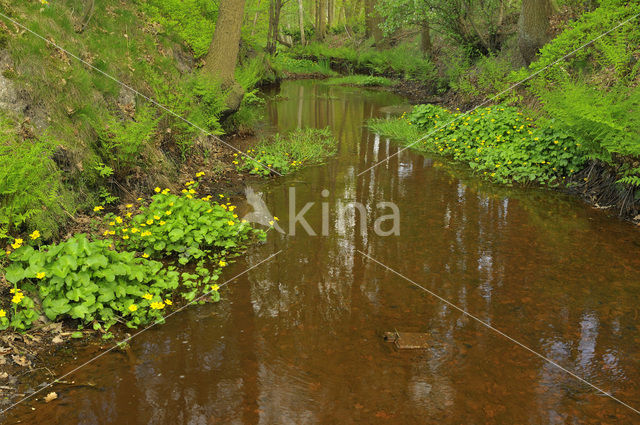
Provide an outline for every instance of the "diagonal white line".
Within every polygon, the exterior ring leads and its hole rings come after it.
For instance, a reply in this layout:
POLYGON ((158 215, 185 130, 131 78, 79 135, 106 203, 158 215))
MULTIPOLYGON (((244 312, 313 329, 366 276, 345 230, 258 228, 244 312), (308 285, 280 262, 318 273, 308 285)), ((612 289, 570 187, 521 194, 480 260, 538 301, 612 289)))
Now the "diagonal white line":
POLYGON ((628 23, 634 19, 640 16, 640 14, 636 14, 595 38, 582 45, 574 50, 548 65, 533 73, 524 79, 503 90, 496 95, 486 100, 472 109, 458 116, 447 123, 436 128, 424 136, 383 159, 358 174, 357 177, 359 177, 370 170, 409 149, 416 144, 432 135, 441 129, 442 129, 470 114, 479 108, 489 103, 534 77, 547 69, 553 66, 586 47, 620 27, 628 23))
MULTIPOLYGON (((199 301, 214 291, 210 290, 202 295, 156 321, 132 335, 115 344, 111 347, 68 372, 51 381, 44 386, 4 409, 0 411, 0 415, 29 399, 82 368, 92 363, 115 349, 122 344, 130 341, 134 338, 158 324, 164 322, 165 320, 182 311, 191 305, 199 301)), ((264 263, 268 261, 282 252, 282 250, 280 250, 275 253, 262 260, 249 268, 231 278, 218 286, 221 288, 232 281, 254 269, 264 263)))
POLYGON ((513 338, 479 318, 454 304, 451 302, 400 273, 361 251, 357 250, 358 253, 412 284, 465 315, 471 318, 491 330, 495 332, 533 354, 573 377, 583 383, 605 395, 636 413, 640 415, 640 411, 614 396, 610 393, 603 390, 555 362, 513 338))
MULTIPOLYGON (((206 135, 211 137, 242 156, 257 162, 257 160, 241 151, 241 150, 226 142, 210 132, 169 109, 152 98, 147 96, 130 86, 96 67, 52 41, 35 32, 29 28, 10 17, 0 12, 0 16, 33 35, 75 59, 95 71, 108 78, 137 95, 145 99, 159 108, 197 129, 206 135)), ((274 173, 279 176, 283 176, 279 172, 259 162, 258 163, 264 168, 274 173)))

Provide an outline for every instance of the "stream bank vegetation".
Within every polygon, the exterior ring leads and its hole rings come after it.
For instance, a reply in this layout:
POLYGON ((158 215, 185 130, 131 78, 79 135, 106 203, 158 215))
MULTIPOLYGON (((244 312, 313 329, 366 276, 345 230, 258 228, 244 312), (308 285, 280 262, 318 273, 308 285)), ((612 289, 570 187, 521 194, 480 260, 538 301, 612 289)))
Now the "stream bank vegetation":
POLYGON ((253 148, 248 150, 245 155, 234 154, 235 158, 233 162, 236 166, 238 171, 263 176, 270 176, 276 172, 282 175, 290 174, 304 165, 318 165, 337 152, 337 141, 333 136, 329 128, 321 129, 306 128, 294 130, 285 136, 279 134, 263 139, 253 148))

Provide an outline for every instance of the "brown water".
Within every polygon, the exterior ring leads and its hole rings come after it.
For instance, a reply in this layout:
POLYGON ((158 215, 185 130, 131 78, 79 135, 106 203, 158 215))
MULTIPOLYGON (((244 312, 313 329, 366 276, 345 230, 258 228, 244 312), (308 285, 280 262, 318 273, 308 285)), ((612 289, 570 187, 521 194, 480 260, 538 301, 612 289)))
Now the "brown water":
MULTIPOLYGON (((225 272, 228 279, 280 249, 282 253, 222 288, 222 303, 193 307, 133 340, 130 353, 112 352, 65 379, 84 386, 55 385, 59 399, 46 405, 38 400, 14 408, 7 423, 78 424, 316 424, 380 423, 505 424, 623 424, 640 422, 640 416, 359 254, 361 250, 636 408, 640 408, 640 329, 637 323, 640 294, 640 233, 632 227, 563 195, 543 190, 508 190, 475 180, 459 168, 406 151, 357 179, 357 173, 396 150, 396 146, 362 128, 367 118, 386 114, 383 108, 401 101, 388 93, 319 85, 311 81, 284 82, 278 97, 267 102, 266 113, 270 127, 282 131, 301 126, 331 127, 340 144, 338 155, 326 164, 254 187, 286 228, 288 217, 288 187, 296 186, 297 204, 317 202, 305 216, 316 232, 322 231, 321 201, 330 205, 329 236, 308 236, 299 226, 295 237, 271 232, 267 244, 253 249, 225 272), (394 201, 401 210, 400 236, 380 237, 372 231, 379 201, 394 201), (430 349, 417 351, 397 351, 380 336, 393 329, 430 333, 430 349), (337 202, 361 201, 370 211, 364 218, 354 213, 341 218, 335 211, 337 202)), ((95 349, 86 349, 65 367, 68 371, 89 358, 95 349)))

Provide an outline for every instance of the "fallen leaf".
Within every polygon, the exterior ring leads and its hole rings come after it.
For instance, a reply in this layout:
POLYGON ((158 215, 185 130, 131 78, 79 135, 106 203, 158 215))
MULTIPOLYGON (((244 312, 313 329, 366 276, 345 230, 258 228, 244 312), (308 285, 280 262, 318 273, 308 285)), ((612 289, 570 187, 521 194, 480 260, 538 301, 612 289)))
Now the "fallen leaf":
POLYGON ((56 392, 51 392, 47 394, 44 399, 45 402, 48 403, 58 398, 58 396, 56 392))
POLYGON ((57 344, 59 344, 63 342, 64 341, 62 337, 59 334, 52 339, 52 343, 57 344))
POLYGON ((15 363, 20 366, 25 367, 30 365, 32 363, 24 356, 12 355, 12 358, 15 363))

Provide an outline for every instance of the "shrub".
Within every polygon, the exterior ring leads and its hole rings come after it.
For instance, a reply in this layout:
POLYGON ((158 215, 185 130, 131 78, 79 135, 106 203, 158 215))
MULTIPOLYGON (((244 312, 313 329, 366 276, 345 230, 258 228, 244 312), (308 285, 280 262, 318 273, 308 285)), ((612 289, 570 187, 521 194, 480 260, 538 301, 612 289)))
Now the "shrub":
POLYGON ((283 175, 291 173, 304 165, 318 164, 336 153, 337 142, 328 128, 322 129, 305 128, 294 130, 285 137, 276 134, 273 138, 261 141, 255 148, 247 151, 247 156, 234 154, 236 158, 233 162, 239 171, 247 171, 252 174, 267 176, 274 170, 283 175))
MULTIPOLYGON (((108 328, 121 317, 130 326, 135 326, 160 317, 160 311, 168 302, 167 294, 178 287, 178 272, 164 270, 162 263, 139 258, 133 252, 116 252, 110 240, 90 241, 85 234, 79 234, 62 243, 42 247, 20 246, 9 255, 11 263, 6 270, 6 280, 14 285, 12 292, 16 294, 26 291, 37 294, 42 299, 42 310, 50 320, 67 317, 86 323, 98 321, 101 327, 108 328)), ((16 299, 14 294, 13 303, 15 308, 10 325, 17 329, 26 329, 39 317, 30 298, 16 299)))
POLYGON ((39 228, 47 236, 51 236, 55 230, 63 214, 63 210, 59 199, 62 188, 59 171, 56 166, 50 158, 53 152, 52 143, 40 140, 19 140, 15 135, 17 131, 4 117, 0 117, 0 131, 3 135, 5 141, 0 142, 0 240, 7 237, 8 232, 24 227, 32 229, 39 228))
MULTIPOLYGON (((584 163, 586 157, 584 148, 567 133, 556 128, 552 121, 535 125, 532 119, 526 117, 514 107, 496 106, 479 109, 463 117, 457 112, 452 112, 434 105, 417 105, 408 117, 404 116, 395 121, 395 135, 408 137, 400 141, 419 151, 436 153, 449 156, 458 161, 465 162, 485 176, 502 183, 525 183, 534 181, 546 184, 556 184, 563 180, 566 176, 578 171, 584 163), (416 126, 423 135, 431 134, 417 143, 416 132, 407 129, 416 126), (406 127, 398 131, 397 127, 406 127)), ((370 121, 370 127, 375 131, 388 131, 391 125, 379 120, 370 121)))

